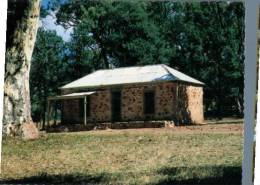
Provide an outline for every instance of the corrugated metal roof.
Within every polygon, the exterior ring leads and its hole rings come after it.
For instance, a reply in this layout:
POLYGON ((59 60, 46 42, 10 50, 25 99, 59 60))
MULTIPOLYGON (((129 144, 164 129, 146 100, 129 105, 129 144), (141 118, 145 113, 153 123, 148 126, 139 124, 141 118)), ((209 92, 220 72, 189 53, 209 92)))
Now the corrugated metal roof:
POLYGON ((182 81, 197 84, 203 85, 205 84, 193 78, 163 64, 157 65, 151 65, 135 67, 129 67, 117 68, 113 69, 99 70, 83 77, 68 84, 60 88, 62 89, 79 88, 86 88, 106 86, 125 84, 147 83, 151 82, 164 81, 182 81))
POLYGON ((89 95, 96 93, 96 91, 89 91, 87 92, 74 93, 58 96, 50 97, 47 99, 51 100, 66 99, 82 98, 89 95))

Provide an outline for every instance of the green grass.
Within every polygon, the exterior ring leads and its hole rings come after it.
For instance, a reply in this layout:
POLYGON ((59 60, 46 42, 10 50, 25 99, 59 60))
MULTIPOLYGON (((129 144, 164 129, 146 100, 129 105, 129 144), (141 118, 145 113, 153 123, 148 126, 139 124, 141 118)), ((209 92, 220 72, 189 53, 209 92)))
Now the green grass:
POLYGON ((130 130, 116 130, 98 131, 56 134, 48 134, 35 141, 24 141, 13 139, 5 139, 3 142, 3 153, 2 176, 0 182, 4 183, 31 182, 44 182, 57 184, 62 183, 77 184, 81 183, 98 184, 152 184, 156 185, 163 184, 181 184, 185 185, 190 184, 240 184, 241 178, 241 170, 243 142, 242 132, 202 132, 183 132, 171 131, 171 129, 150 129, 130 130))

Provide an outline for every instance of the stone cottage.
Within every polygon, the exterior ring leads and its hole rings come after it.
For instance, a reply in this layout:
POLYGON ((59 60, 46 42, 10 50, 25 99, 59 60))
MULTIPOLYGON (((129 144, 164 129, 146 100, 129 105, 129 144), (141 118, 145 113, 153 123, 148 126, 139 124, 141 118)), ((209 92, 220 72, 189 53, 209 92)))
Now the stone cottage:
POLYGON ((83 124, 125 122, 149 121, 162 120, 170 120, 177 124, 201 123, 204 121, 203 108, 203 83, 176 70, 165 65, 162 64, 158 65, 152 65, 137 67, 127 67, 111 69, 101 70, 96 71, 66 85, 61 87, 62 95, 50 98, 48 100, 62 100, 62 122, 72 124, 83 124))

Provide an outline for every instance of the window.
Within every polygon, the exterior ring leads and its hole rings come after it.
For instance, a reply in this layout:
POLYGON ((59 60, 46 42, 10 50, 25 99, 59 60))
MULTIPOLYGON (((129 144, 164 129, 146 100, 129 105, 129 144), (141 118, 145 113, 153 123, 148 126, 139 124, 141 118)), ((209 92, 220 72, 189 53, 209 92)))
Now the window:
POLYGON ((145 92, 144 95, 144 114, 154 114, 155 112, 155 96, 153 91, 147 91, 149 92, 145 92))

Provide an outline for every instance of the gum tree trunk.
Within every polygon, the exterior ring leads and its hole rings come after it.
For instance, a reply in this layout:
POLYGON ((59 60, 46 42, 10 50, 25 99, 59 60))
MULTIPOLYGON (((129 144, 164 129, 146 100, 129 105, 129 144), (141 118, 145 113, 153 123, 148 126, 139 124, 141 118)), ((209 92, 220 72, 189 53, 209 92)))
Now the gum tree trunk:
POLYGON ((29 82, 29 78, 30 64, 35 41, 38 27, 38 23, 40 10, 40 0, 9 0, 8 3, 7 34, 6 41, 6 54, 5 75, 4 98, 4 113, 3 117, 4 133, 7 133, 10 125, 18 129, 13 129, 13 132, 20 133, 22 124, 31 123, 31 108, 30 101, 29 82))

